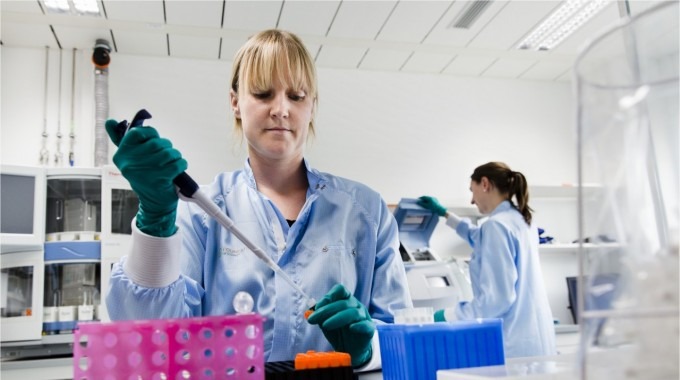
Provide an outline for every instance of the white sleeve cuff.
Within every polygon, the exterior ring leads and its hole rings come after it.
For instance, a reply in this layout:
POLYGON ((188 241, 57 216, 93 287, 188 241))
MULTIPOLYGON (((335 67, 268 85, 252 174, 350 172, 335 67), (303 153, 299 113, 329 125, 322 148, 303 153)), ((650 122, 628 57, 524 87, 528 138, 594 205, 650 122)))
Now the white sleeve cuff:
POLYGON ((461 219, 460 217, 455 214, 451 212, 449 212, 449 215, 447 219, 446 220, 446 224, 455 230, 458 224, 460 223, 461 219))
POLYGON ((456 311, 457 307, 452 307, 454 308, 448 308, 444 310, 444 317, 446 322, 451 322, 459 320, 457 316, 456 311))
POLYGON ((152 288, 158 288, 165 287, 176 281, 180 275, 180 259, 181 243, 182 239, 180 233, 175 233, 173 236, 164 238, 148 235, 139 230, 136 225, 136 217, 132 222, 132 242, 130 251, 127 259, 124 263, 123 270, 128 277, 136 284, 143 287, 152 288))
POLYGON ((363 366, 359 368, 355 369, 355 372, 363 372, 375 370, 382 368, 380 347, 379 343, 378 330, 376 329, 371 342, 372 348, 372 355, 370 360, 363 366))

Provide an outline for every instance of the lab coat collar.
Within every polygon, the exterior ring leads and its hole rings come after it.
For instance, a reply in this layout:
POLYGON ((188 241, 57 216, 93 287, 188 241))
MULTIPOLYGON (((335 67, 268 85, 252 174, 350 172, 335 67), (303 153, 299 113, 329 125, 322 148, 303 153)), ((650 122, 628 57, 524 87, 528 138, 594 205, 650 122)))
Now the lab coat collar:
MULTIPOLYGON (((308 183, 309 183, 308 195, 316 192, 325 188, 328 181, 327 177, 322 173, 315 169, 310 166, 308 160, 305 158, 303 158, 303 163, 307 172, 308 183)), ((257 187, 253 172, 249 162, 249 158, 246 158, 244 166, 244 170, 248 183, 248 185, 254 189, 258 188, 257 187)))
POLYGON ((514 208, 514 206, 507 200, 505 200, 500 203, 489 215, 491 216, 514 208))

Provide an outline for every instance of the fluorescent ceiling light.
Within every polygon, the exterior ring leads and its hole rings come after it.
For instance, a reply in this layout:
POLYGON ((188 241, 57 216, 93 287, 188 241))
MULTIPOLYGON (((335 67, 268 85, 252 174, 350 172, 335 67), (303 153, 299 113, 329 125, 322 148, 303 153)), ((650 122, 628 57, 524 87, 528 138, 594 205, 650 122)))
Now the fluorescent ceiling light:
POLYGON ((89 15, 98 16, 101 14, 96 0, 43 0, 43 1, 48 12, 53 13, 74 13, 82 15, 89 15))
POLYGON ((517 48, 527 50, 549 50, 555 47, 608 5, 612 0, 567 0, 558 8, 520 43, 517 48))

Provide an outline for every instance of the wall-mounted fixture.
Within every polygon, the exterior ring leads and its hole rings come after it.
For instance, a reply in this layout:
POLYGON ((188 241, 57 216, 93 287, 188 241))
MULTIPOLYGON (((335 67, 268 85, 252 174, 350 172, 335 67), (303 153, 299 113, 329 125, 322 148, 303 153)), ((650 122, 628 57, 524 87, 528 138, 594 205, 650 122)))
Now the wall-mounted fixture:
POLYGON ((73 13, 81 15, 99 16, 101 13, 96 0, 42 0, 48 13, 73 13))
POLYGON ((523 40, 518 44, 517 49, 528 50, 549 50, 555 47, 602 10, 612 1, 610 0, 566 0, 546 19, 523 40))

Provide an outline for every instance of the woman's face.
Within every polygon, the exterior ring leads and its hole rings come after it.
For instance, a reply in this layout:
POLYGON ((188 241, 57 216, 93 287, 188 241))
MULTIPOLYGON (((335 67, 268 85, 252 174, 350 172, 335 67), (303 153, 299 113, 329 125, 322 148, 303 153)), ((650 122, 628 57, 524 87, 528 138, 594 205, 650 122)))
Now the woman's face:
POLYGON ((488 202, 489 198, 489 182, 486 177, 482 177, 482 181, 478 182, 471 180, 470 185, 470 190, 472 193, 472 197, 471 204, 476 205, 478 209, 481 214, 487 214, 493 210, 488 210, 489 206, 488 202))
POLYGON ((240 119, 244 135, 248 143, 250 156, 255 155, 266 160, 290 160, 297 161, 303 157, 304 145, 307 139, 310 124, 313 115, 314 101, 302 90, 294 90, 277 81, 268 89, 242 89, 237 95, 232 89, 231 94, 231 104, 236 117, 240 119))

